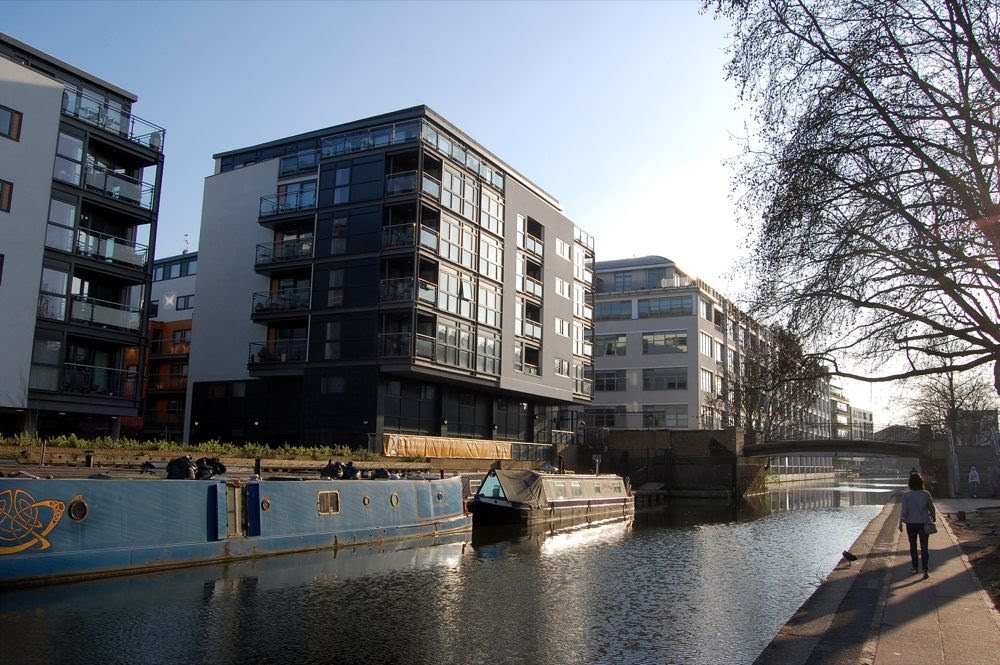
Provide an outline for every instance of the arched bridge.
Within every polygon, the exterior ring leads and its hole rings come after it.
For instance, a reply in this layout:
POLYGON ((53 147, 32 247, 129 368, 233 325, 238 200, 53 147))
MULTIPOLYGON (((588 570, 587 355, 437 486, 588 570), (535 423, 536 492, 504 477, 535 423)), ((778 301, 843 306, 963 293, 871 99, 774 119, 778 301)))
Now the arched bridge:
POLYGON ((746 444, 744 448, 744 456, 750 457, 829 452, 860 454, 870 454, 907 457, 919 457, 921 452, 918 428, 909 426, 893 426, 874 432, 858 428, 851 429, 835 424, 812 424, 805 426, 780 429, 770 433, 765 442, 746 444))

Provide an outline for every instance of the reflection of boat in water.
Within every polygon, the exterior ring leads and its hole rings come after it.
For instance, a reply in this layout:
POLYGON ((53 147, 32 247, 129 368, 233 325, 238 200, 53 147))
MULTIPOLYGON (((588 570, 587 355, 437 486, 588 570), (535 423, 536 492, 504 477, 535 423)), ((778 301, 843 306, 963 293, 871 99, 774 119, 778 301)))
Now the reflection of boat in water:
POLYGON ((489 472, 470 504, 476 526, 491 524, 513 524, 531 527, 543 525, 549 528, 560 528, 632 518, 634 511, 634 498, 621 477, 614 475, 551 474, 530 470, 504 470, 496 469, 489 472))
POLYGON ((381 543, 469 530, 472 522, 464 507, 461 478, 426 480, 334 480, 276 481, 198 480, 0 479, 0 588, 156 570, 293 552, 381 543))
POLYGON ((574 527, 555 530, 541 525, 530 527, 515 525, 499 525, 477 526, 473 531, 471 541, 472 550, 481 558, 491 558, 505 554, 542 550, 551 552, 566 550, 598 542, 605 544, 624 538, 632 528, 633 524, 632 518, 592 526, 584 524, 574 527))

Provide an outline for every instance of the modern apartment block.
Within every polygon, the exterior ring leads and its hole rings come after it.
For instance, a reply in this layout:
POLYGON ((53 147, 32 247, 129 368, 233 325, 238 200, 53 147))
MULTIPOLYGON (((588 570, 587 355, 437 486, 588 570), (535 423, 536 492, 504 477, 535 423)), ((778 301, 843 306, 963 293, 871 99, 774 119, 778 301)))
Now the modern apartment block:
POLYGON ((154 262, 153 281, 150 299, 148 356, 147 354, 144 409, 142 418, 131 424, 138 434, 148 438, 164 438, 179 441, 183 435, 185 406, 198 257, 197 252, 186 252, 179 255, 158 259, 154 262))
POLYGON ((215 155, 215 174, 206 179, 201 229, 198 301, 189 362, 189 438, 362 445, 386 432, 549 444, 572 434, 572 406, 590 401, 590 347, 593 240, 561 212, 559 202, 430 108, 419 106, 215 155))
POLYGON ((0 307, 4 320, 0 359, 0 432, 24 431, 41 433, 76 432, 86 435, 118 433, 121 418, 138 415, 141 403, 142 359, 146 340, 146 316, 162 169, 164 129, 131 113, 137 96, 5 35, 0 34, 0 307))

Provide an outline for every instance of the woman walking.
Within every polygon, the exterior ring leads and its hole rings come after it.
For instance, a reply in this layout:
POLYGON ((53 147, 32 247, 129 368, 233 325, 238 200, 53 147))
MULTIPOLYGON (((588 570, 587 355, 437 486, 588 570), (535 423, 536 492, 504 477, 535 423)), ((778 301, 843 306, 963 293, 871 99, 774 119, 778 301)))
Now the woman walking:
POLYGON ((929 558, 927 525, 936 522, 936 512, 930 493, 924 489, 924 483, 922 477, 917 473, 912 473, 909 477, 908 485, 909 490, 903 494, 899 529, 901 533, 905 522, 911 557, 911 574, 918 571, 917 542, 919 538, 921 555, 920 560, 922 566, 924 580, 928 577, 928 562, 929 558))

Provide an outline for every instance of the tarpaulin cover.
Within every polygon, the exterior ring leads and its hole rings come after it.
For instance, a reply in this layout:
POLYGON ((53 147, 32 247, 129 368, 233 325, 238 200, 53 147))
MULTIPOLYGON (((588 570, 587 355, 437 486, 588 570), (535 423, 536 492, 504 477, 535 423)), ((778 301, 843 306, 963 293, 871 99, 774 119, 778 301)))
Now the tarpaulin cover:
POLYGON ((396 434, 384 434, 383 455, 389 457, 427 457, 473 459, 508 460, 512 458, 512 443, 499 441, 396 434))
POLYGON ((548 503, 545 495, 543 477, 537 473, 526 470, 502 470, 498 469, 490 472, 490 475, 495 475, 501 486, 508 501, 526 504, 532 508, 545 508, 548 503))

